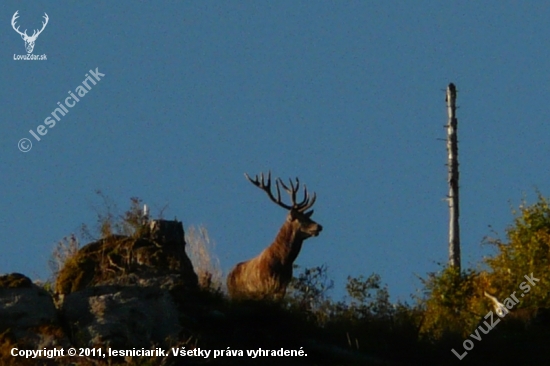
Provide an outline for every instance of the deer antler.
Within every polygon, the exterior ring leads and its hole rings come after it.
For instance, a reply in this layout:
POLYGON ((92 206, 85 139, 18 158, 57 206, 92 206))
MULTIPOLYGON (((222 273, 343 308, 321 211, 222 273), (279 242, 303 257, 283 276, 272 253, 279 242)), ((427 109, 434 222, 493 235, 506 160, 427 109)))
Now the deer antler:
POLYGON ((43 17, 45 18, 45 22, 42 22, 42 28, 40 31, 36 30, 33 31, 33 35, 29 37, 26 33, 26 28, 24 32, 19 31, 19 25, 16 29, 16 19, 19 18, 18 13, 18 11, 16 11, 12 18, 11 24, 14 30, 19 34, 26 39, 36 39, 44 29, 48 23, 49 19, 49 18, 46 12, 44 16, 43 17))
POLYGON ((35 34, 36 30, 34 31, 32 36, 30 37, 33 38, 37 38, 39 34, 43 31, 47 24, 48 24, 49 18, 47 14, 46 12, 45 15, 43 17, 45 18, 45 22, 42 22, 43 28, 35 34))
POLYGON ((296 203, 296 194, 299 189, 299 180, 296 176, 296 187, 290 178, 289 179, 290 184, 290 188, 287 187, 279 177, 277 184, 279 181, 283 187, 291 196, 293 207, 302 213, 312 207, 315 202, 316 198, 315 192, 310 200, 306 185, 304 185, 304 198, 301 203, 296 203))
POLYGON ((298 203, 296 201, 296 195, 299 189, 299 179, 296 177, 296 186, 289 178, 290 188, 286 186, 280 178, 276 178, 277 197, 276 199, 271 191, 271 172, 268 172, 267 181, 265 181, 264 174, 261 172, 259 179, 257 174, 253 181, 246 172, 245 174, 246 178, 253 184, 266 192, 269 198, 275 203, 288 210, 294 209, 298 211, 303 212, 312 207, 316 199, 316 195, 315 192, 310 200, 306 185, 304 185, 304 198, 302 202, 298 203), (291 197, 292 205, 284 204, 281 200, 280 189, 279 182, 291 197))
POLYGON ((23 33, 19 31, 19 27, 15 28, 16 19, 19 18, 18 13, 18 11, 16 11, 12 18, 11 24, 13 28, 16 32, 22 36, 26 36, 26 29, 24 33, 23 33))
POLYGON ((271 172, 268 172, 267 183, 265 183, 264 175, 262 172, 259 179, 257 174, 254 180, 251 179, 247 173, 245 173, 246 178, 253 184, 261 189, 266 192, 270 199, 277 204, 282 207, 288 210, 292 210, 292 206, 286 205, 281 201, 279 184, 277 179, 276 181, 277 193, 277 200, 273 195, 271 191, 271 172))

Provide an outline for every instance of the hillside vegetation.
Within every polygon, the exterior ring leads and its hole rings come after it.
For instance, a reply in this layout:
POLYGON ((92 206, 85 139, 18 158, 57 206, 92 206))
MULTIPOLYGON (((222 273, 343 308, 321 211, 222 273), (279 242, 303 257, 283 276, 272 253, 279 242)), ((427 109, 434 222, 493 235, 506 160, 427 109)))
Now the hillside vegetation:
MULTIPOLYGON (((97 238, 85 227, 82 236, 94 241, 85 248, 108 248, 112 252, 94 251, 94 262, 84 255, 78 239, 73 235, 61 241, 52 255, 52 279, 38 286, 57 302, 60 295, 68 296, 79 291, 100 291, 116 287, 116 291, 145 282, 156 289, 149 296, 158 297, 169 296, 175 304, 178 333, 163 341, 164 349, 217 350, 223 354, 215 358, 161 356, 147 357, 76 357, 29 359, 11 357, 10 350, 14 347, 25 349, 85 344, 82 337, 67 329, 76 329, 65 316, 32 330, 41 341, 14 330, 14 324, 0 318, 0 352, 2 364, 14 365, 59 364, 97 365, 118 364, 143 365, 408 365, 448 365, 456 364, 479 365, 542 365, 549 358, 550 324, 550 208, 547 199, 540 195, 532 206, 524 203, 513 213, 514 217, 503 239, 488 238, 485 243, 494 249, 492 255, 480 260, 475 267, 458 272, 454 268, 442 267, 438 272, 427 274, 422 280, 422 296, 414 298, 411 303, 391 303, 388 289, 376 273, 348 278, 345 299, 337 300, 330 297, 330 270, 322 264, 312 268, 298 268, 285 299, 279 302, 257 301, 230 301, 225 294, 219 262, 212 251, 213 245, 205 228, 186 228, 186 249, 195 273, 196 289, 187 282, 180 283, 180 261, 167 273, 155 272, 153 260, 147 260, 147 272, 133 272, 126 267, 113 274, 104 270, 103 263, 122 263, 121 248, 129 252, 158 245, 142 221, 141 200, 133 199, 129 210, 122 215, 113 214, 110 205, 98 218, 97 238), (302 351, 301 356, 287 357, 275 355, 286 350, 302 351), (500 317, 490 295, 507 307, 500 317), (256 350, 258 357, 247 357, 247 351, 256 350), (273 356, 261 356, 260 350, 274 352, 273 356), (91 275, 90 271, 103 271, 104 276, 91 275), (43 343, 47 336, 56 341, 43 343)), ((0 276, 0 316, 7 303, 2 296, 15 289, 35 287, 23 275, 0 276)), ((153 253, 147 258, 159 258, 172 265, 172 255, 153 253)))

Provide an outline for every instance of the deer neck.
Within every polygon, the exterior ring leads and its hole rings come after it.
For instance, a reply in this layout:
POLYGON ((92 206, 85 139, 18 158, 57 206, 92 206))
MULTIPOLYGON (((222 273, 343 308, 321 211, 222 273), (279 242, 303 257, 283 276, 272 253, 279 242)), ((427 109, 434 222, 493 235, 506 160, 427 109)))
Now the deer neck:
POLYGON ((272 257, 284 265, 292 264, 297 257, 302 247, 303 239, 298 237, 296 228, 294 228, 291 222, 286 221, 281 228, 273 244, 268 249, 272 257))

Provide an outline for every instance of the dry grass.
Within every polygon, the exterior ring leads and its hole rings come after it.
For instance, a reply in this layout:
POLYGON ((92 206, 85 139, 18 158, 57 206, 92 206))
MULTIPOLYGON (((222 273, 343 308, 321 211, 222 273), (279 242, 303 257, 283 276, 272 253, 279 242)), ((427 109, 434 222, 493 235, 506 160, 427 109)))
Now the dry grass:
POLYGON ((185 240, 187 244, 186 251, 191 261, 199 279, 199 284, 202 288, 211 290, 220 291, 222 287, 222 272, 219 260, 214 254, 215 245, 211 240, 205 227, 201 226, 196 227, 192 226, 187 228, 185 235, 185 240))
POLYGON ((52 273, 52 277, 55 279, 67 261, 69 259, 75 256, 80 247, 79 241, 73 233, 71 236, 65 237, 60 241, 57 244, 53 252, 49 261, 49 266, 52 273))

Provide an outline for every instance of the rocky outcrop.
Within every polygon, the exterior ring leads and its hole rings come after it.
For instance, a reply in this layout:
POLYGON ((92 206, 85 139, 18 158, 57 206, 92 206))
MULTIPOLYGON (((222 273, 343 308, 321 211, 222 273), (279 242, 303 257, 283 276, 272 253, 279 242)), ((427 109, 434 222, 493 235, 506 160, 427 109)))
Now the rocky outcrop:
POLYGON ((182 222, 158 220, 152 222, 133 237, 113 235, 87 245, 80 249, 75 256, 68 260, 65 266, 59 273, 55 287, 58 296, 57 304, 62 322, 70 331, 73 344, 82 347, 91 347, 102 345, 116 348, 135 347, 149 347, 154 344, 166 346, 170 339, 176 339, 180 330, 176 298, 171 295, 173 291, 186 292, 197 290, 198 280, 185 250, 184 232, 182 222))
POLYGON ((0 276, 0 336, 14 340, 24 340, 24 344, 36 346, 39 348, 70 344, 60 325, 52 297, 47 291, 33 283, 30 279, 21 274, 15 273, 7 275, 0 276))
POLYGON ((65 296, 60 308, 64 324, 70 329, 70 334, 74 334, 73 339, 73 345, 77 347, 90 347, 107 346, 117 349, 123 349, 128 347, 149 348, 153 344, 168 347, 170 340, 176 340, 181 329, 179 325, 178 310, 168 291, 154 286, 114 286, 104 285, 85 289, 65 296))
POLYGON ((67 259, 55 282, 53 294, 34 284, 26 276, 15 274, 0 277, 0 335, 20 345, 26 343, 43 347, 61 344, 71 344, 76 347, 149 348, 154 345, 167 346, 180 335, 179 302, 198 289, 198 280, 185 250, 183 223, 175 221, 156 220, 145 225, 133 236, 111 235, 82 247, 75 255, 67 259))
POLYGON ((186 254, 183 227, 179 221, 154 221, 142 226, 134 236, 110 235, 84 246, 68 259, 58 274, 55 283, 39 286, 23 275, 15 274, 0 277, 0 365, 97 365, 155 365, 159 366, 194 365, 274 365, 353 364, 378 364, 374 360, 323 342, 322 328, 315 329, 315 335, 320 334, 318 339, 310 336, 313 332, 306 313, 296 314, 280 302, 228 301, 220 292, 211 289, 203 291, 199 288, 197 277, 186 254), (110 350, 164 350, 164 354, 143 356, 95 355, 28 358, 11 356, 11 349, 32 350, 63 348, 66 352, 70 347, 80 350, 101 349, 104 355, 110 350), (270 357, 254 358, 247 355, 246 350, 302 350, 309 356, 290 358, 270 357), (191 357, 175 356, 173 350, 188 351, 200 350, 217 351, 219 356, 191 357))
POLYGON ((67 260, 63 269, 59 272, 55 286, 55 292, 64 295, 90 287, 101 285, 143 285, 156 278, 162 278, 168 275, 176 275, 180 277, 181 284, 190 290, 198 288, 198 280, 190 260, 185 252, 185 246, 183 226, 181 222, 173 221, 157 220, 152 222, 133 237, 129 237, 118 235, 112 235, 82 247, 75 256, 67 260))

